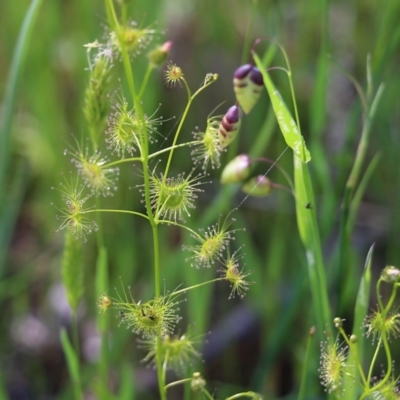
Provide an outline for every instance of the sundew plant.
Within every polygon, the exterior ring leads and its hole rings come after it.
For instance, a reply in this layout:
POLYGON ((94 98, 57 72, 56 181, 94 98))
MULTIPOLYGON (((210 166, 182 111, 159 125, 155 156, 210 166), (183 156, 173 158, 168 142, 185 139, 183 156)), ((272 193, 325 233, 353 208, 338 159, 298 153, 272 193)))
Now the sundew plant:
MULTIPOLYGON (((399 2, 282 2, 193 0, 187 1, 104 0, 100 6, 92 1, 50 2, 32 0, 21 28, 7 80, 0 119, 0 300, 2 304, 0 398, 127 399, 310 399, 400 399, 398 336, 400 332, 398 290, 400 283, 399 222, 398 92, 399 2), (48 54, 46 62, 24 61, 31 51, 48 54), (35 20, 44 33, 35 37, 35 20), (16 102, 20 80, 21 99, 16 102)), ((0 31, 10 31, 18 13, 9 1, 0 5, 0 31)), ((0 54, 10 53, 4 40, 0 54)))
MULTIPOLYGON (((177 335, 176 326, 181 321, 180 306, 189 291, 223 280, 232 288, 229 297, 243 297, 250 285, 249 273, 242 264, 241 248, 234 247, 235 221, 230 213, 211 226, 195 231, 187 223, 199 195, 208 183, 207 168, 219 168, 221 155, 233 141, 239 132, 242 113, 240 105, 232 105, 224 115, 208 117, 203 131, 197 129, 192 140, 182 143, 180 137, 185 120, 197 96, 218 81, 218 74, 211 72, 206 74, 198 89, 193 92, 181 67, 167 59, 173 42, 167 41, 160 45, 152 45, 153 37, 158 32, 153 29, 140 27, 124 15, 113 1, 107 1, 106 6, 109 27, 104 42, 95 41, 86 45, 90 74, 89 83, 85 93, 84 114, 87 123, 90 141, 83 144, 77 139, 64 154, 70 157, 75 168, 57 188, 65 205, 57 208, 60 225, 57 231, 67 231, 63 261, 63 280, 71 308, 75 314, 83 291, 81 267, 78 260, 82 249, 80 242, 86 243, 90 234, 96 235, 99 249, 98 262, 98 289, 105 291, 98 297, 97 306, 101 314, 115 310, 120 323, 141 339, 141 347, 148 351, 145 360, 155 364, 160 398, 167 399, 168 388, 186 384, 210 399, 214 396, 206 389, 206 382, 198 371, 174 382, 167 382, 167 369, 178 366, 182 372, 189 366, 193 357, 200 357, 196 346, 201 338, 190 331, 177 335), (140 261, 154 267, 154 296, 149 299, 136 299, 134 286, 125 287, 121 276, 121 287, 113 294, 106 291, 107 263, 107 246, 100 229, 104 212, 146 220, 152 232, 153 259, 140 261), (189 232, 193 244, 184 245, 183 249, 187 254, 187 267, 200 268, 217 268, 218 277, 192 285, 170 289, 161 280, 163 261, 160 256, 159 230, 162 225, 178 227, 189 232), (148 113, 142 100, 152 71, 164 65, 164 78, 167 85, 176 88, 183 88, 187 94, 187 104, 172 133, 172 145, 162 146, 168 140, 159 131, 161 125, 166 122, 158 113, 159 109, 148 113), (133 187, 142 200, 140 210, 108 209, 101 207, 101 199, 113 195, 117 188, 120 169, 135 163, 141 182, 133 187), (125 95, 122 89, 110 100, 110 78, 115 63, 122 63, 130 95, 125 95), (174 159, 182 150, 193 156, 193 164, 189 171, 173 172, 174 159), (149 60, 146 75, 138 81, 135 73, 136 59, 144 55, 149 60), (103 155, 102 144, 110 155, 103 155)), ((245 68, 236 73, 238 100, 247 114, 259 96, 263 77, 256 67, 245 68)), ((63 331, 62 339, 72 375, 79 377, 77 356, 63 331)), ((243 167, 228 167, 224 174, 235 178, 243 167)), ((244 397, 261 398, 255 392, 236 393, 232 398, 244 397)), ((75 395, 81 399, 82 391, 79 382, 75 382, 75 395)), ((100 321, 99 326, 106 342, 106 324, 100 321)))

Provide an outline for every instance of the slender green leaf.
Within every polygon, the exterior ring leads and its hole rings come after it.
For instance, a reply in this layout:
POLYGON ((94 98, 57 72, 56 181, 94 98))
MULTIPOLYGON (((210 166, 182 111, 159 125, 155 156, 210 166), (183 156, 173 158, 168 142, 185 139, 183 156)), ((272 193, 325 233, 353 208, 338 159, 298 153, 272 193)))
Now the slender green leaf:
POLYGON ((68 336, 64 328, 60 331, 60 338, 62 346, 67 362, 69 373, 71 377, 73 383, 75 395, 76 400, 80 400, 84 397, 82 397, 80 381, 79 361, 77 356, 68 338, 68 336))
MULTIPOLYGON (((32 0, 29 8, 25 16, 18 39, 10 68, 10 76, 7 83, 3 104, 4 104, 4 108, 2 116, 0 120, 0 190, 2 190, 1 196, 5 196, 7 192, 4 190, 6 173, 9 157, 9 143, 11 132, 12 116, 14 105, 17 85, 24 61, 31 31, 38 11, 43 0, 32 0)), ((2 199, 0 197, 0 203, 2 203, 2 199)))
POLYGON ((306 164, 302 163, 298 157, 294 154, 294 173, 296 206, 296 212, 299 234, 305 248, 308 267, 308 271, 315 315, 318 335, 321 335, 326 327, 331 321, 331 316, 328 297, 326 280, 319 234, 316 218, 316 208, 308 167, 306 164))
POLYGON ((306 146, 304 139, 297 126, 279 92, 275 87, 269 75, 265 70, 262 63, 257 54, 254 54, 254 59, 257 66, 260 70, 262 74, 265 86, 269 94, 276 117, 282 133, 288 146, 292 148, 296 156, 299 157, 302 162, 308 162, 311 160, 311 156, 306 146))
POLYGON ((133 374, 132 370, 129 364, 125 363, 122 367, 122 373, 120 390, 118 395, 118 399, 121 400, 134 400, 135 396, 134 393, 134 382, 132 378, 133 374))
POLYGON ((346 228, 348 232, 352 232, 357 214, 359 206, 368 184, 372 175, 375 171, 378 165, 381 155, 377 153, 369 164, 358 186, 350 205, 350 209, 346 228))
POLYGON ((352 400, 357 398, 357 386, 353 383, 360 380, 359 372, 357 367, 357 363, 363 366, 365 339, 362 328, 363 322, 368 311, 371 280, 371 267, 373 251, 375 245, 373 244, 370 249, 367 256, 363 275, 360 282, 354 313, 354 322, 352 334, 356 335, 358 339, 354 346, 357 356, 352 352, 349 353, 348 364, 351 369, 350 374, 345 376, 344 388, 345 386, 347 391, 344 391, 344 400, 352 400))

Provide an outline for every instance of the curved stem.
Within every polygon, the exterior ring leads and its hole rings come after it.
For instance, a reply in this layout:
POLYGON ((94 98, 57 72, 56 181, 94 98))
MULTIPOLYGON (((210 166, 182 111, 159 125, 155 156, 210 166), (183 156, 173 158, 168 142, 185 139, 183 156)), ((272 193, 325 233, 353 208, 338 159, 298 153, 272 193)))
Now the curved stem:
POLYGON ((149 154, 149 159, 151 159, 159 155, 176 149, 188 146, 196 145, 197 144, 201 144, 201 141, 197 140, 189 142, 187 142, 168 147, 151 154, 150 156, 149 154))
POLYGON ((278 45, 282 52, 287 66, 288 71, 287 72, 288 75, 291 94, 295 115, 297 127, 300 134, 301 134, 301 129, 297 106, 294 89, 292 79, 292 73, 288 57, 286 52, 282 46, 278 44, 278 45))
POLYGON ((186 383, 192 381, 192 378, 186 378, 184 379, 170 383, 164 386, 165 391, 166 390, 172 387, 186 383))
POLYGON ((163 224, 172 225, 183 228, 184 229, 188 231, 197 238, 197 239, 202 240, 202 237, 196 232, 190 228, 186 226, 173 221, 167 220, 156 220, 157 224, 163 224))
POLYGON ((253 160, 255 161, 259 161, 267 163, 275 167, 275 165, 282 174, 283 174, 291 189, 293 193, 295 193, 294 186, 294 185, 290 177, 284 169, 275 161, 265 157, 258 157, 253 160))
MULTIPOLYGON (((169 356, 169 349, 166 353, 163 364, 162 373, 162 379, 165 384, 166 379, 166 375, 168 366, 169 356)), ((165 386, 163 387, 164 391, 165 391, 165 386)))
POLYGON ((166 179, 169 171, 169 170, 173 155, 174 151, 174 146, 175 146, 182 128, 184 122, 186 118, 192 102, 194 97, 194 95, 192 96, 189 88, 185 79, 183 79, 187 92, 188 96, 188 102, 185 108, 184 112, 182 116, 175 134, 169 155, 164 173, 164 183, 166 179))
POLYGON ((214 400, 213 396, 203 387, 201 387, 201 390, 202 392, 206 397, 207 398, 210 400, 214 400))
POLYGON ((125 158, 108 163, 103 165, 103 168, 107 168, 124 163, 129 162, 133 162, 138 161, 143 162, 143 159, 140 157, 133 157, 131 158, 125 158))
MULTIPOLYGON (((200 142, 202 141, 194 140, 196 141, 187 142, 175 145, 174 147, 171 146, 158 151, 153 153, 148 156, 148 160, 152 159, 162 154, 170 151, 174 148, 175 149, 181 148, 198 144, 202 143, 200 142)), ((115 166, 121 164, 125 163, 138 161, 143 162, 143 161, 142 157, 131 157, 113 161, 109 163, 103 165, 103 168, 107 168, 115 166)))
MULTIPOLYGON (((371 381, 373 369, 374 366, 377 358, 382 341, 382 337, 379 337, 378 343, 375 350, 374 355, 371 362, 367 378, 367 384, 369 388, 369 384, 371 381)), ((360 398, 364 398, 365 397, 364 395, 360 398)))
POLYGON ((339 331, 354 356, 357 366, 358 369, 364 385, 364 387, 368 387, 368 382, 365 376, 363 371, 362 366, 358 357, 357 348, 349 339, 349 338, 344 331, 343 328, 339 328, 339 331))
POLYGON ((379 309, 382 313, 384 309, 384 308, 381 297, 380 292, 380 286, 382 282, 382 279, 380 278, 377 283, 376 286, 376 294, 379 307, 379 309))
POLYGON ((226 279, 224 278, 215 278, 215 279, 204 282, 176 291, 170 294, 170 297, 173 297, 180 294, 185 293, 190 290, 192 290, 202 286, 210 284, 218 281, 222 281, 226 279))
POLYGON ((144 77, 139 92, 137 96, 139 100, 141 99, 147 86, 151 73, 154 68, 150 62, 149 64, 144 77))
POLYGON ((216 81, 213 80, 206 81, 204 85, 202 86, 192 95, 188 86, 186 80, 183 80, 188 94, 188 102, 185 109, 177 129, 173 142, 165 170, 164 175, 164 179, 166 179, 168 174, 175 146, 179 136, 181 129, 189 111, 191 104, 198 94, 199 94, 206 88, 216 81))
POLYGON ((83 211, 79 214, 86 214, 96 212, 104 212, 123 213, 130 214, 139 216, 149 220, 148 216, 145 215, 141 213, 129 210, 111 209, 92 209, 90 210, 83 211))
POLYGON ((242 393, 238 393, 234 395, 227 398, 225 399, 228 400, 232 400, 237 399, 241 397, 247 397, 255 399, 255 393, 253 392, 244 392, 242 393))

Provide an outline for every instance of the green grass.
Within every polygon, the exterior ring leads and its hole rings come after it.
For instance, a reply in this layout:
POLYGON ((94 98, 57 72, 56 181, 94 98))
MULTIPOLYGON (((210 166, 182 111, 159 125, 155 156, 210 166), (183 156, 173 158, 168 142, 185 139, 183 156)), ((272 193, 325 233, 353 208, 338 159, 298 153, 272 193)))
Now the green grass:
MULTIPOLYGON (((183 68, 187 80, 194 92, 208 72, 219 73, 219 80, 195 99, 182 128, 180 140, 189 141, 196 126, 204 130, 208 114, 223 100, 215 115, 222 114, 235 100, 232 84, 233 70, 250 59, 249 47, 257 37, 277 40, 288 53, 301 131, 312 160, 307 164, 295 162, 289 148, 278 162, 296 182, 296 198, 279 189, 265 199, 248 198, 233 215, 238 229, 236 244, 244 246, 246 268, 252 271, 250 288, 245 298, 228 300, 229 288, 222 281, 188 293, 180 308, 184 319, 177 329, 180 334, 192 323, 197 333, 211 332, 204 347, 205 362, 195 361, 189 368, 189 374, 200 370, 218 400, 249 389, 263 394, 265 398, 297 398, 302 377, 306 376, 304 399, 327 398, 318 378, 319 344, 325 337, 324 330, 336 335, 331 318, 342 317, 346 333, 358 328, 366 310, 377 305, 376 293, 372 289, 367 303, 360 303, 361 288, 369 282, 373 287, 385 264, 400 265, 398 243, 400 220, 399 138, 398 54, 400 37, 396 16, 400 11, 399 1, 334 3, 324 1, 296 2, 273 2, 236 0, 154 1, 136 0, 126 8, 142 28, 150 25, 161 33, 155 36, 158 43, 170 39, 174 42, 171 59, 183 68), (367 100, 368 141, 363 134, 363 105, 350 79, 337 63, 359 83, 367 100), (363 274, 369 248, 375 243, 369 276, 363 274), (306 250, 316 253, 317 269, 307 264, 306 250), (355 155, 361 138, 366 147, 361 159, 355 155), (317 326, 317 333, 308 345, 310 327, 317 326), (356 178, 350 190, 348 184, 357 168, 356 178), (371 60, 369 76, 367 72, 368 54, 371 60), (378 89, 381 82, 386 86, 381 94, 378 89), (375 96, 379 99, 371 109, 375 96)), ((0 62, 2 110, 2 143, 10 142, 10 148, 2 147, 2 158, 0 262, 4 267, 0 283, 1 319, 0 361, 3 366, 0 387, 3 398, 14 399, 16 387, 37 396, 41 393, 53 398, 72 398, 78 380, 67 378, 77 361, 65 362, 62 348, 72 354, 73 329, 60 297, 54 297, 62 278, 63 233, 57 233, 56 207, 61 207, 60 195, 54 189, 74 167, 62 152, 74 142, 71 132, 80 140, 90 135, 83 116, 84 96, 88 75, 84 44, 103 38, 107 19, 103 2, 72 0, 68 2, 42 2, 28 34, 20 67, 12 64, 13 54, 17 54, 17 39, 31 2, 0 2, 0 62), (29 332, 28 317, 33 317, 46 334, 44 341, 26 339, 22 332, 29 332)), ((104 292, 116 298, 114 287, 130 286, 135 299, 154 298, 152 233, 147 221, 132 215, 103 215, 100 240, 94 233, 83 246, 84 293, 77 315, 81 353, 79 378, 84 391, 105 399, 158 398, 155 374, 140 362, 147 353, 138 347, 137 337, 121 325, 114 314, 99 318, 95 299, 104 292), (101 348, 101 362, 90 361, 88 353, 96 325, 110 344, 101 348), (105 242, 99 254, 95 242, 105 242)), ((244 117, 238 139, 221 158, 223 166, 238 154, 277 159, 286 148, 266 90, 251 113, 244 117)), ((159 228, 161 268, 159 290, 188 286, 216 277, 215 268, 191 268, 181 247, 192 239, 176 226, 159 228)), ((205 185, 188 222, 195 231, 213 224, 244 199, 239 186, 223 186, 218 183, 222 169, 210 171, 210 185, 205 185)), ((185 88, 166 89, 159 69, 151 77, 141 106, 150 114, 162 103, 158 115, 176 118, 163 124, 161 133, 172 141, 175 123, 182 114, 186 99, 185 88)), ((101 208, 142 210, 141 197, 135 186, 141 182, 141 173, 128 164, 122 167, 115 197, 101 200, 101 208)), ((296 121, 289 79, 282 70, 268 70, 269 76, 296 121)), ((122 62, 117 61, 112 71, 111 97, 120 90, 129 93, 122 62)), ((177 149, 171 172, 191 171, 191 160, 189 154, 177 149)), ((138 86, 147 66, 144 61, 134 61, 134 72, 138 86)), ((267 65, 287 67, 280 52, 276 50, 267 65)), ((277 167, 267 174, 275 183, 287 184, 277 167)), ((369 364, 373 348, 367 340, 364 346, 365 369, 369 364)), ((168 398, 196 398, 171 387, 168 398)), ((262 58, 271 44, 265 39, 254 50, 262 58)), ((253 174, 264 174, 269 167, 261 162, 252 165, 253 174)), ((392 357, 397 361, 400 355, 393 341, 392 357)), ((152 150, 161 147, 162 137, 152 150)), ((379 366, 372 374, 381 375, 379 366)), ((386 362, 383 356, 375 365, 386 362)))

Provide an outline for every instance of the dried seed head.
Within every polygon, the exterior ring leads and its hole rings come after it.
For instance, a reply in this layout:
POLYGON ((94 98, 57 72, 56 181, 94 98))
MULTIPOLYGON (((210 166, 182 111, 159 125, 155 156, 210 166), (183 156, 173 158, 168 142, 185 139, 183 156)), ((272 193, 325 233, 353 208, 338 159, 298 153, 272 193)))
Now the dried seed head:
POLYGON ((92 140, 97 148, 100 142, 100 138, 104 133, 105 128, 110 106, 108 96, 111 77, 110 73, 112 65, 111 59, 103 54, 97 56, 90 65, 90 75, 88 84, 86 89, 84 101, 84 107, 83 111, 87 122, 92 140))
POLYGON ((219 128, 221 116, 216 116, 207 118, 207 126, 205 132, 200 132, 198 131, 194 132, 194 137, 198 142, 198 144, 191 154, 196 164, 201 163, 204 170, 206 170, 209 164, 211 164, 212 169, 220 167, 220 156, 223 149, 220 144, 219 133, 219 128))
POLYGON ((239 106, 233 105, 235 106, 230 107, 227 112, 224 116, 221 121, 218 129, 219 139, 219 143, 222 148, 226 148, 236 137, 239 131, 241 120, 241 112, 239 106))
POLYGON ((222 172, 220 181, 222 184, 235 183, 240 183, 248 177, 250 173, 250 169, 251 161, 248 155, 243 154, 237 156, 226 165, 222 172))
POLYGON ((171 62, 169 62, 166 69, 164 73, 166 85, 171 87, 176 85, 177 81, 181 86, 181 81, 185 80, 184 79, 184 75, 183 72, 181 68, 175 64, 171 62))
POLYGON ((247 115, 254 106, 258 100, 263 89, 263 78, 259 70, 254 66, 250 64, 245 64, 237 69, 234 74, 234 78, 233 81, 236 98, 240 106, 247 115))

